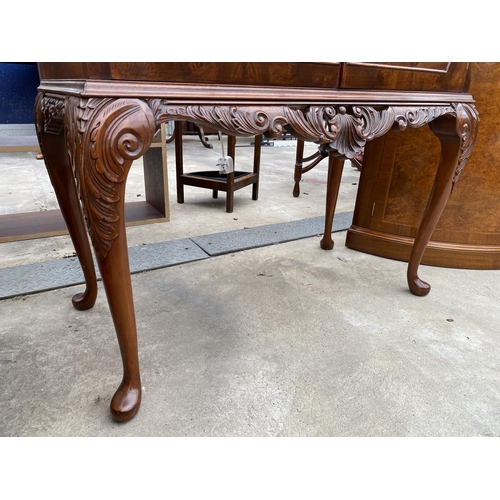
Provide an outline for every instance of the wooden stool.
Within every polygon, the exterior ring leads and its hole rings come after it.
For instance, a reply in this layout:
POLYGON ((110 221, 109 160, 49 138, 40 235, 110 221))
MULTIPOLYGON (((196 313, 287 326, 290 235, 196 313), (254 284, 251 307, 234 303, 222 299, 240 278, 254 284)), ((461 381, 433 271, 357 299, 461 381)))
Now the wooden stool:
MULTIPOLYGON (((254 157, 253 172, 234 171, 228 174, 220 174, 217 170, 207 171, 201 171, 190 173, 184 173, 183 166, 182 122, 176 120, 174 133, 175 139, 176 167, 177 191, 177 203, 184 203, 184 186, 187 185, 213 190, 213 198, 218 198, 218 191, 226 192, 226 213, 233 213, 234 192, 242 188, 252 184, 252 200, 257 200, 258 196, 260 160, 262 137, 261 135, 255 137, 254 157)), ((236 136, 228 135, 228 155, 233 158, 233 164, 235 165, 235 156, 236 136)))

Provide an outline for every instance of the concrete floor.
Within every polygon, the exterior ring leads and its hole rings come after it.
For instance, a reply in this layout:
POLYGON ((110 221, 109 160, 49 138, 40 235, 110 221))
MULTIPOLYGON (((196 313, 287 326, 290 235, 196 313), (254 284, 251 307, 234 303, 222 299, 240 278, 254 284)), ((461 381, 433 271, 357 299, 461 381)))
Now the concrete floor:
MULTIPOLYGON (((72 287, 0 301, 0 436, 480 436, 500 436, 500 381, 497 367, 500 360, 498 271, 477 271, 421 267, 421 277, 434 286, 428 297, 415 297, 406 289, 406 264, 353 251, 344 246, 345 232, 334 234, 335 248, 330 252, 320 250, 317 237, 230 254, 134 275, 133 282, 144 393, 139 415, 126 424, 115 423, 109 416, 108 404, 121 379, 121 360, 102 285, 95 308, 81 313, 72 308, 71 297, 83 287, 72 287)), ((169 148, 171 222, 128 228, 129 246, 320 216, 324 210, 326 161, 304 176, 300 198, 292 198, 295 142, 287 141, 263 149, 259 201, 251 201, 250 187, 236 192, 234 212, 226 215, 224 195, 213 201, 210 191, 186 187, 185 204, 176 204, 173 144, 169 148)), ((43 163, 24 153, 0 157, 0 209, 5 213, 54 206, 53 195, 45 180, 43 163), (32 194, 23 193, 23 204, 17 207, 15 174, 33 180, 32 194)), ((0 267, 6 267, 61 258, 73 251, 68 236, 0 244, 0 267)), ((206 150, 196 138, 186 138, 185 170, 209 167, 219 157, 218 140, 214 150, 206 150)), ((359 172, 346 162, 337 213, 353 210, 359 172)), ((143 196, 140 161, 132 169, 127 197, 143 196)), ((244 139, 237 150, 237 161, 251 161, 252 149, 244 139)))

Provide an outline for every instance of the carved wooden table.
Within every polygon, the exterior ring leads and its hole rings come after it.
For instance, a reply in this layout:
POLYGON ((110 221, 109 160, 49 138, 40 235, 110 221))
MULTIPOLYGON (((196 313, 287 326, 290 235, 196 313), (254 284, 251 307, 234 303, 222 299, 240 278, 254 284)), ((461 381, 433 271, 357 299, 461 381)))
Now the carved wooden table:
POLYGON ((85 225, 90 234, 114 323, 123 361, 123 379, 111 402, 111 414, 116 421, 127 421, 137 413, 141 399, 141 388, 136 327, 124 218, 124 197, 126 178, 132 162, 147 151, 160 124, 169 121, 189 121, 234 135, 277 137, 286 132, 302 140, 322 144, 330 151, 325 230, 320 246, 332 249, 331 228, 344 160, 361 151, 367 141, 384 135, 392 128, 420 127, 428 123, 441 144, 441 155, 432 192, 413 246, 407 273, 408 285, 413 294, 422 296, 429 292, 430 286, 419 278, 417 271, 424 251, 455 183, 467 161, 475 141, 478 119, 472 96, 467 93, 468 63, 399 63, 391 68, 388 63, 215 63, 39 63, 41 81, 34 111, 37 132, 49 174, 85 276, 86 290, 72 298, 74 306, 81 310, 93 307, 97 292, 96 277, 85 225))

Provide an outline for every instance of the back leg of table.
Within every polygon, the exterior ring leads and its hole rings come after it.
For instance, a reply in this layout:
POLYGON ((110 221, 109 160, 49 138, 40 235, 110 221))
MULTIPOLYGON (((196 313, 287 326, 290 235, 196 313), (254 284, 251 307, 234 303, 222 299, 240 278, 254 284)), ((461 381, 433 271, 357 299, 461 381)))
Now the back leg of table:
POLYGON ((334 244, 331 234, 335 210, 340 186, 344 163, 344 158, 335 156, 331 152, 329 155, 328 175, 327 186, 326 205, 325 218, 325 228, 323 237, 320 242, 321 249, 329 250, 333 248, 334 244))
POLYGON ((39 130, 39 137, 46 167, 58 201, 60 209, 66 224, 84 275, 86 287, 85 291, 77 294, 72 299, 73 306, 79 310, 85 310, 93 307, 97 297, 97 279, 89 241, 75 181, 63 132, 57 134, 43 132, 42 114, 39 109, 40 103, 38 99, 36 117, 39 130))

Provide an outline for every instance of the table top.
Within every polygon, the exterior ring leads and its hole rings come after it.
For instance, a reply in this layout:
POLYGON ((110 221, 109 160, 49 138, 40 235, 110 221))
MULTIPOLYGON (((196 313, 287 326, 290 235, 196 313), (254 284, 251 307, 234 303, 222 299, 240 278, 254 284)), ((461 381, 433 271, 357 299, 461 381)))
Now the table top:
POLYGON ((41 82, 39 90, 83 97, 141 98, 145 99, 160 98, 167 99, 169 103, 181 105, 195 104, 226 105, 282 105, 296 107, 312 105, 359 105, 366 103, 373 105, 413 105, 424 106, 441 105, 452 102, 473 103, 473 97, 468 93, 469 79, 469 63, 38 63, 41 82))

